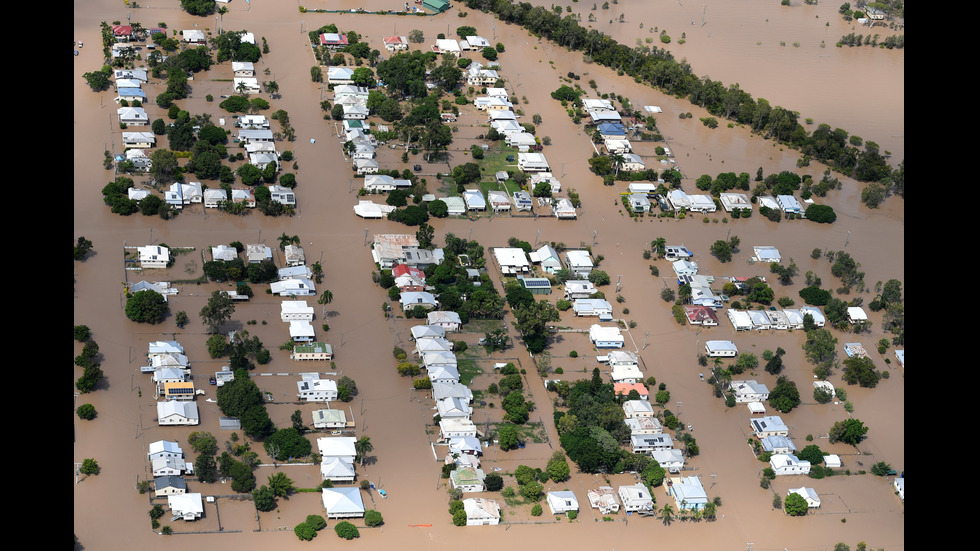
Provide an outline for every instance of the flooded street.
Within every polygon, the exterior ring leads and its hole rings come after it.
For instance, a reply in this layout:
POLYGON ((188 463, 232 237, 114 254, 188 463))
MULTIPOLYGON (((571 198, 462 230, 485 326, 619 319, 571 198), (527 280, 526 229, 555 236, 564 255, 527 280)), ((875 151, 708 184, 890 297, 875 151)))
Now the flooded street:
MULTIPOLYGON (((816 163, 797 171, 797 154, 739 128, 706 129, 697 119, 708 114, 684 100, 666 96, 475 11, 458 18, 459 5, 437 17, 297 13, 296 7, 270 2, 232 2, 221 23, 226 30, 246 29, 267 40, 271 49, 256 65, 259 81, 276 79, 282 92, 271 108, 288 110, 297 141, 276 146, 295 152, 298 209, 295 217, 235 216, 191 205, 173 220, 111 214, 99 191, 114 175, 102 167, 103 151, 122 152, 112 90, 94 94, 80 76, 101 66, 99 21, 131 18, 149 28, 164 20, 171 30, 214 27, 216 17, 192 18, 172 0, 138 10, 100 0, 74 3, 74 39, 86 42, 74 61, 74 234, 94 242, 94 253, 74 265, 74 323, 88 325, 100 347, 106 379, 96 392, 76 397, 75 406, 91 402, 100 413, 95 421, 74 420, 74 462, 96 457, 103 471, 73 486, 74 530, 85 550, 172 549, 306 549, 291 532, 308 514, 323 514, 319 493, 297 493, 257 519, 253 504, 220 496, 197 524, 161 518, 177 532, 216 531, 170 539, 153 533, 146 513, 153 505, 134 489, 135 480, 149 476, 145 446, 159 439, 177 440, 188 452, 187 436, 193 429, 213 432, 221 448, 230 434, 219 430, 214 388, 204 382, 225 363, 209 359, 199 312, 213 289, 231 289, 227 284, 178 284, 180 294, 170 297, 171 315, 158 326, 127 321, 123 282, 194 279, 201 275, 204 248, 230 242, 263 243, 276 250, 281 233, 300 236, 309 263, 321 260, 333 302, 315 314, 316 339, 333 344, 337 373, 356 380, 360 394, 344 408, 353 414, 358 436, 369 435, 375 448, 357 474, 387 490, 388 500, 362 492, 367 506, 384 514, 384 528, 362 528, 359 540, 336 542, 332 521, 312 544, 416 551, 457 548, 462 537, 475 538, 474 548, 648 549, 652 540, 671 549, 782 549, 831 547, 838 541, 894 550, 904 548, 904 506, 884 478, 855 474, 880 460, 904 470, 904 371, 877 354, 873 345, 882 338, 881 313, 871 313, 873 332, 854 336, 833 331, 840 343, 862 341, 878 367, 892 374, 874 389, 847 388, 854 412, 872 430, 858 449, 822 439, 833 422, 849 417, 841 405, 812 403, 812 366, 803 358, 803 332, 735 333, 721 311, 718 328, 679 327, 659 291, 674 284, 669 262, 645 260, 641 254, 657 236, 693 250, 701 273, 723 276, 770 276, 768 266, 749 264, 753 245, 773 245, 799 265, 800 274, 788 288, 773 284, 777 295, 796 299, 808 269, 823 278, 825 289, 838 287, 826 259, 810 259, 811 249, 846 250, 860 264, 867 283, 904 278, 904 199, 891 197, 876 211, 860 205, 860 184, 850 180, 818 202, 833 205, 839 220, 830 226, 801 220, 773 223, 756 213, 748 220, 729 220, 721 213, 684 219, 628 218, 618 197, 626 183, 607 188, 589 169, 590 139, 550 95, 569 71, 596 81, 599 92, 624 94, 636 105, 661 105, 658 126, 674 153, 687 193, 701 174, 791 170, 819 178, 825 168, 816 163), (545 490, 573 490, 583 507, 576 522, 546 514, 530 525, 529 506, 503 506, 506 528, 458 528, 452 525, 445 485, 432 452, 432 405, 411 392, 409 380, 396 375, 392 346, 408 347, 410 319, 385 319, 381 308, 388 295, 370 279, 375 267, 367 245, 376 233, 415 233, 415 227, 354 217, 358 183, 344 158, 333 121, 323 121, 321 86, 310 81, 311 54, 305 32, 330 23, 357 32, 383 53, 382 36, 422 29, 427 49, 439 32, 451 37, 459 25, 473 25, 481 35, 507 45, 500 57, 501 74, 526 115, 541 114, 537 135, 553 139, 544 152, 564 187, 579 191, 583 205, 578 219, 490 217, 430 220, 440 246, 447 231, 489 247, 504 246, 511 236, 533 243, 590 244, 614 282, 604 290, 611 303, 618 280, 625 303, 613 303, 616 316, 637 322, 631 332, 648 375, 669 386, 672 411, 693 428, 702 454, 690 460, 710 496, 723 498, 716 522, 674 522, 618 514, 611 523, 587 508, 586 490, 608 483, 604 476, 576 473, 564 484, 546 483, 545 490), (745 406, 728 409, 698 377, 697 354, 708 339, 733 339, 742 351, 786 350, 784 374, 798 384, 804 404, 784 417, 800 449, 809 433, 825 452, 838 453, 855 476, 777 478, 772 487, 779 492, 803 485, 816 487, 826 505, 802 519, 771 508, 772 491, 759 488, 760 464, 746 443, 750 431, 745 406), (140 373, 148 341, 178 339, 191 362, 202 420, 200 427, 158 427, 150 377, 140 373), (178 257, 170 270, 124 271, 123 247, 162 243, 196 250, 178 257), (739 235, 742 249, 726 265, 707 254, 711 243, 739 235), (178 330, 173 313, 187 311, 191 324, 178 330)), ((876 142, 900 161, 904 156, 904 53, 898 50, 836 49, 832 43, 849 31, 832 5, 780 7, 774 2, 707 3, 707 25, 698 27, 703 6, 619 0, 595 25, 627 45, 656 25, 677 40, 686 31, 687 44, 669 46, 678 58, 686 57, 697 74, 740 85, 752 94, 876 142), (624 13, 626 23, 601 24, 624 13)), ((290 335, 279 317, 280 300, 256 284, 254 299, 239 306, 225 329, 246 329, 272 351, 273 361, 252 373, 261 390, 274 393, 268 414, 282 428, 297 407, 308 422, 314 406, 293 404, 298 371, 330 371, 329 365, 293 362, 279 347, 290 335)), ((520 464, 543 468, 557 443, 549 394, 520 343, 483 361, 474 388, 490 385, 493 360, 516 358, 527 368, 526 389, 547 434, 547 441, 509 452, 488 448, 483 468, 511 472, 520 464)), ((196 76, 190 97, 177 103, 189 112, 228 116, 203 96, 231 93, 229 62, 196 76)), ((551 346, 554 367, 563 366, 568 381, 598 365, 586 335, 569 334, 551 346)), ((426 172, 443 172, 470 159, 464 153, 477 139, 475 108, 466 106, 448 163, 426 165, 426 172)), ((312 488, 320 482, 317 465, 279 465, 299 488, 312 488)), ((402 4, 379 0, 320 2, 305 7, 392 9, 402 4)), ((167 115, 151 101, 166 87, 157 80, 148 86, 150 121, 167 115)), ((230 485, 190 483, 190 491, 232 496, 230 485)), ((568 311, 558 325, 582 328, 590 325, 568 311)), ((473 421, 499 418, 500 411, 478 406, 473 421)), ((398 157, 385 151, 383 168, 407 168, 398 157)), ((592 3, 559 1, 583 14, 583 26, 592 3)), ((276 470, 270 464, 255 471, 259 486, 276 470)), ((635 483, 631 474, 609 476, 611 485, 635 483)), ((656 489, 657 504, 674 504, 662 487, 656 489)), ((753 377, 772 387, 776 378, 760 370, 753 377)), ((462 333, 473 351, 482 332, 462 333)), ((499 288, 501 278, 489 260, 487 267, 499 288)), ((260 443, 251 444, 265 463, 268 459, 260 443)), ((656 143, 637 145, 650 156, 656 143)), ((838 369, 830 380, 843 386, 838 369)), ((428 191, 438 193, 431 175, 428 191)))

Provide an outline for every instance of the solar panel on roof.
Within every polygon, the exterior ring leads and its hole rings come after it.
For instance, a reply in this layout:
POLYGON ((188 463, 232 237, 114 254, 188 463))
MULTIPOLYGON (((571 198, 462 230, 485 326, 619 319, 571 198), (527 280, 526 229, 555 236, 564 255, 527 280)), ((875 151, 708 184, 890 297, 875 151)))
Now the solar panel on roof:
POLYGON ((546 279, 530 279, 526 278, 523 280, 525 288, 536 287, 550 287, 550 282, 546 279))

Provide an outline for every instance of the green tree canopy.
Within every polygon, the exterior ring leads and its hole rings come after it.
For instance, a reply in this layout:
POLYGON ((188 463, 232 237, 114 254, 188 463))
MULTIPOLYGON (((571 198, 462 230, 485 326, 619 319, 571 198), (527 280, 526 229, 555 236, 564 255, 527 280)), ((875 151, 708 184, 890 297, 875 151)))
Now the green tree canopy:
POLYGON ((865 426, 863 422, 857 419, 848 419, 841 421, 835 422, 829 431, 829 439, 831 443, 841 442, 855 446, 863 440, 870 429, 865 426))
POLYGON ((125 309, 126 314, 129 319, 141 323, 146 323, 155 324, 161 322, 169 311, 169 306, 163 296, 156 292, 151 290, 139 291, 128 298, 125 309))
POLYGON ((805 516, 808 510, 807 500, 797 493, 791 493, 786 498, 784 502, 784 509, 787 515, 794 516, 805 516))

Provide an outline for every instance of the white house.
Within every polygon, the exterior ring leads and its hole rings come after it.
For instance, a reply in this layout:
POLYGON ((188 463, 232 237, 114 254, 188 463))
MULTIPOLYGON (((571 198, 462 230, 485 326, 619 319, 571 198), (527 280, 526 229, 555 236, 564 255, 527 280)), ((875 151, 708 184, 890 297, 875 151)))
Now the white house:
POLYGON ((315 288, 314 284, 311 280, 300 278, 292 278, 284 280, 270 283, 271 294, 283 296, 308 296, 315 295, 315 288))
POLYGON ((467 210, 472 211, 486 211, 487 203, 482 193, 479 189, 465 189, 462 196, 466 204, 467 210))
POLYGON ((776 435, 788 436, 789 432, 788 428, 779 416, 769 416, 750 420, 750 424, 753 434, 760 438, 776 435))
POLYGON ((328 84, 353 84, 353 69, 344 67, 331 66, 333 67, 328 68, 327 74, 328 84))
POLYGON ((785 454, 776 454, 771 456, 770 460, 770 464, 776 476, 793 475, 804 475, 809 474, 811 466, 810 462, 798 459, 795 455, 785 454))
POLYGON ((810 306, 801 306, 800 311, 804 316, 809 314, 813 319, 814 325, 819 328, 825 326, 826 320, 822 312, 818 308, 810 306))
POLYGON ((312 420, 314 428, 321 430, 326 429, 344 429, 347 425, 346 414, 344 410, 340 409, 320 409, 312 412, 312 420))
POLYGON ((211 188, 203 190, 203 203, 205 208, 219 208, 228 200, 227 193, 224 189, 218 188, 211 188))
POLYGON ((821 505, 821 501, 818 494, 813 488, 803 487, 791 489, 787 492, 787 496, 794 494, 800 495, 806 501, 808 508, 819 508, 821 505))
POLYGON ((365 510, 359 487, 340 487, 338 488, 326 488, 322 489, 322 499, 323 505, 327 513, 327 518, 363 518, 365 510))
POLYGON ((180 495, 185 494, 187 489, 185 480, 182 476, 176 475, 164 475, 160 476, 155 476, 154 483, 154 496, 159 497, 171 495, 180 495))
POLYGON ((716 340, 707 341, 705 345, 705 350, 708 357, 735 357, 738 352, 736 345, 732 341, 716 340))
POLYGON ((324 458, 332 458, 334 457, 343 459, 347 461, 353 462, 356 456, 356 451, 355 446, 356 438, 343 436, 335 437, 322 437, 317 439, 317 448, 320 454, 324 458))
POLYGON ((150 461, 151 467, 151 472, 154 477, 169 476, 174 476, 179 475, 186 470, 193 470, 187 468, 194 465, 188 465, 183 457, 159 457, 150 461))
POLYGON ((311 322, 304 320, 294 320, 289 322, 289 331, 291 340, 295 343, 308 343, 315 340, 315 332, 311 322))
POLYGON ((389 36, 382 39, 386 50, 393 53, 397 51, 408 50, 408 39, 404 36, 389 36))
POLYGON ((119 118, 119 122, 127 125, 128 126, 137 126, 149 124, 148 116, 144 108, 140 107, 121 107, 117 109, 117 114, 119 118))
POLYGON ((793 195, 777 195, 776 200, 781 210, 786 213, 792 213, 797 214, 802 211, 801 205, 793 195))
POLYGON ((281 319, 283 322, 298 321, 313 321, 315 309, 307 305, 306 301, 282 301, 281 306, 281 319))
POLYGON ((547 273, 553 274, 562 268, 562 264, 557 251, 549 245, 544 245, 536 251, 529 253, 530 259, 532 263, 539 264, 542 270, 547 273))
POLYGON ((681 259, 683 260, 678 260, 672 263, 672 269, 678 277, 685 276, 693 276, 697 274, 699 268, 697 263, 681 259))
POLYGON ((193 29, 180 31, 182 35, 184 43, 195 44, 206 44, 206 36, 203 30, 193 29))
POLYGON ((598 348, 623 348, 625 340, 618 327, 604 327, 596 324, 590 327, 590 341, 598 348))
POLYGON ((566 300, 585 299, 596 293, 596 289, 594 285, 587 280, 569 280, 565 282, 564 296, 566 300))
POLYGON ((751 317, 747 311, 743 311, 730 309, 727 312, 727 316, 731 322, 733 327, 737 331, 747 331, 753 329, 751 317))
POLYGON ((197 405, 191 401, 185 401, 168 400, 157 402, 157 408, 158 424, 161 426, 178 426, 197 425, 200 423, 197 405))
POLYGON ((583 278, 587 278, 593 269, 594 265, 588 251, 580 250, 571 250, 566 252, 566 265, 569 271, 576 276, 583 278))
POLYGON ((151 461, 158 458, 183 458, 184 454, 178 442, 161 440, 149 444, 148 449, 148 460, 151 461))
POLYGON ((494 248, 493 251, 499 267, 504 275, 511 275, 519 273, 526 273, 530 271, 530 264, 523 249, 517 248, 494 248))
POLYGON ((904 503, 904 476, 894 479, 893 486, 896 492, 904 503))
POLYGON ((232 69, 234 77, 245 78, 255 76, 254 66, 252 62, 242 62, 232 61, 232 69))
POLYGON ((653 501, 652 496, 644 484, 639 483, 634 485, 624 485, 619 487, 618 493, 624 507, 627 512, 638 511, 649 511, 653 510, 653 501))
POLYGON ((577 212, 571 201, 567 198, 562 197, 553 202, 552 207, 554 215, 559 219, 577 219, 577 212))
POLYGON ((612 367, 610 374, 613 384, 635 384, 640 382, 644 379, 643 374, 636 365, 619 365, 612 367))
POLYGON ((296 206, 296 201, 295 194, 292 189, 277 185, 270 185, 269 188, 271 195, 271 200, 280 203, 285 206, 296 206))
POLYGON ((550 510, 553 515, 568 513, 570 511, 578 512, 579 506, 577 499, 573 492, 569 491, 552 491, 547 493, 547 502, 550 510))
POLYGON ((633 453, 641 453, 648 454, 656 450, 667 450, 673 448, 673 442, 670 436, 666 434, 631 434, 631 447, 633 453))
POLYGON ((356 476, 355 468, 353 462, 345 458, 337 457, 324 457, 321 462, 320 468, 321 480, 329 480, 333 482, 345 482, 350 483, 354 481, 356 476))
POLYGON ((476 426, 471 420, 462 418, 453 418, 451 419, 443 419, 439 421, 440 431, 440 441, 447 441, 453 438, 468 437, 477 437, 477 430, 476 426))
POLYGON ((150 245, 150 246, 137 247, 138 253, 138 259, 142 268, 166 268, 170 260, 170 252, 167 247, 150 245))
POLYGON ((487 202, 494 212, 509 211, 511 208, 510 198, 505 191, 492 190, 487 191, 487 202))
POLYGON ((452 332, 459 331, 462 324, 458 313, 449 311, 432 311, 427 314, 427 323, 428 325, 441 327, 445 331, 452 332))
POLYGON ((518 168, 525 172, 536 172, 549 171, 550 169, 548 162, 544 155, 540 153, 518 153, 518 168))
POLYGON ((513 201, 517 210, 520 211, 531 211, 533 208, 533 200, 530 193, 523 191, 515 191, 513 195, 513 201))
POLYGON ((261 89, 257 79, 253 77, 235 77, 233 80, 233 91, 240 93, 243 91, 246 93, 259 93, 261 89))
POLYGON ((452 53, 458 56, 460 55, 462 51, 461 47, 457 41, 452 39, 437 39, 435 45, 432 49, 436 54, 452 53))
POLYGON ((492 525, 498 525, 500 518, 500 510, 495 500, 480 498, 468 498, 463 500, 464 509, 467 519, 466 526, 492 525))
POLYGON ((623 403, 623 408, 626 419, 631 419, 643 417, 653 417, 654 413, 653 406, 648 401, 642 400, 628 400, 623 403))
POLYGON ((774 435, 763 437, 760 440, 762 445, 762 449, 766 452, 778 454, 794 454, 797 450, 794 442, 788 436, 774 435))
POLYGON ((613 488, 608 486, 600 486, 600 488, 588 490, 587 494, 591 507, 599 510, 601 514, 607 514, 619 512, 620 505, 617 499, 616 494, 613 488))
POLYGON ((612 308, 611 303, 604 299, 575 299, 572 306, 574 314, 581 317, 588 316, 598 316, 601 321, 612 321, 612 308))
POLYGON ((126 148, 138 148, 143 149, 152 147, 156 144, 156 139, 152 132, 123 132, 123 143, 126 148))
POLYGON ((178 495, 172 495, 168 496, 168 505, 172 516, 181 518, 186 521, 191 521, 202 518, 204 509, 202 497, 202 493, 186 493, 178 495))
POLYGON ((481 469, 473 467, 460 467, 450 472, 450 484, 451 488, 458 489, 463 493, 483 492, 484 488, 484 484, 485 474, 481 469))
POLYGON ((724 210, 729 213, 737 209, 742 210, 752 210, 752 204, 746 195, 741 193, 732 193, 721 193, 719 198, 724 210))
POLYGON ((630 428, 631 434, 659 434, 663 432, 663 427, 659 420, 651 416, 649 417, 644 416, 640 417, 628 418, 623 421, 630 428))
POLYGON ((682 450, 672 449, 654 449, 649 455, 664 469, 671 473, 677 474, 684 466, 685 461, 682 450))
POLYGON ((768 263, 777 262, 777 263, 781 261, 781 256, 778 249, 772 246, 753 246, 753 260, 757 262, 768 263))
POLYGON ((318 373, 303 373, 302 380, 297 382, 298 394, 298 399, 313 402, 327 402, 337 400, 338 396, 338 389, 336 381, 329 379, 321 380, 318 373))
POLYGON ((729 387, 735 398, 736 403, 744 403, 756 401, 763 401, 768 399, 769 395, 769 389, 763 384, 759 383, 754 380, 739 380, 732 381, 729 387))
POLYGON ((869 321, 866 312, 860 307, 847 307, 847 321, 853 324, 866 323, 869 321))

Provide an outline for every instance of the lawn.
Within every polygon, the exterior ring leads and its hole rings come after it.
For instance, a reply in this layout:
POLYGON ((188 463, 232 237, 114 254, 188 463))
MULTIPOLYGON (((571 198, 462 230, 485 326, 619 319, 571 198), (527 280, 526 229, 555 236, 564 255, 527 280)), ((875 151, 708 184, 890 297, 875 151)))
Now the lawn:
POLYGON ((483 373, 476 360, 471 358, 459 358, 457 362, 457 366, 460 376, 460 383, 464 385, 470 385, 475 377, 483 373))

